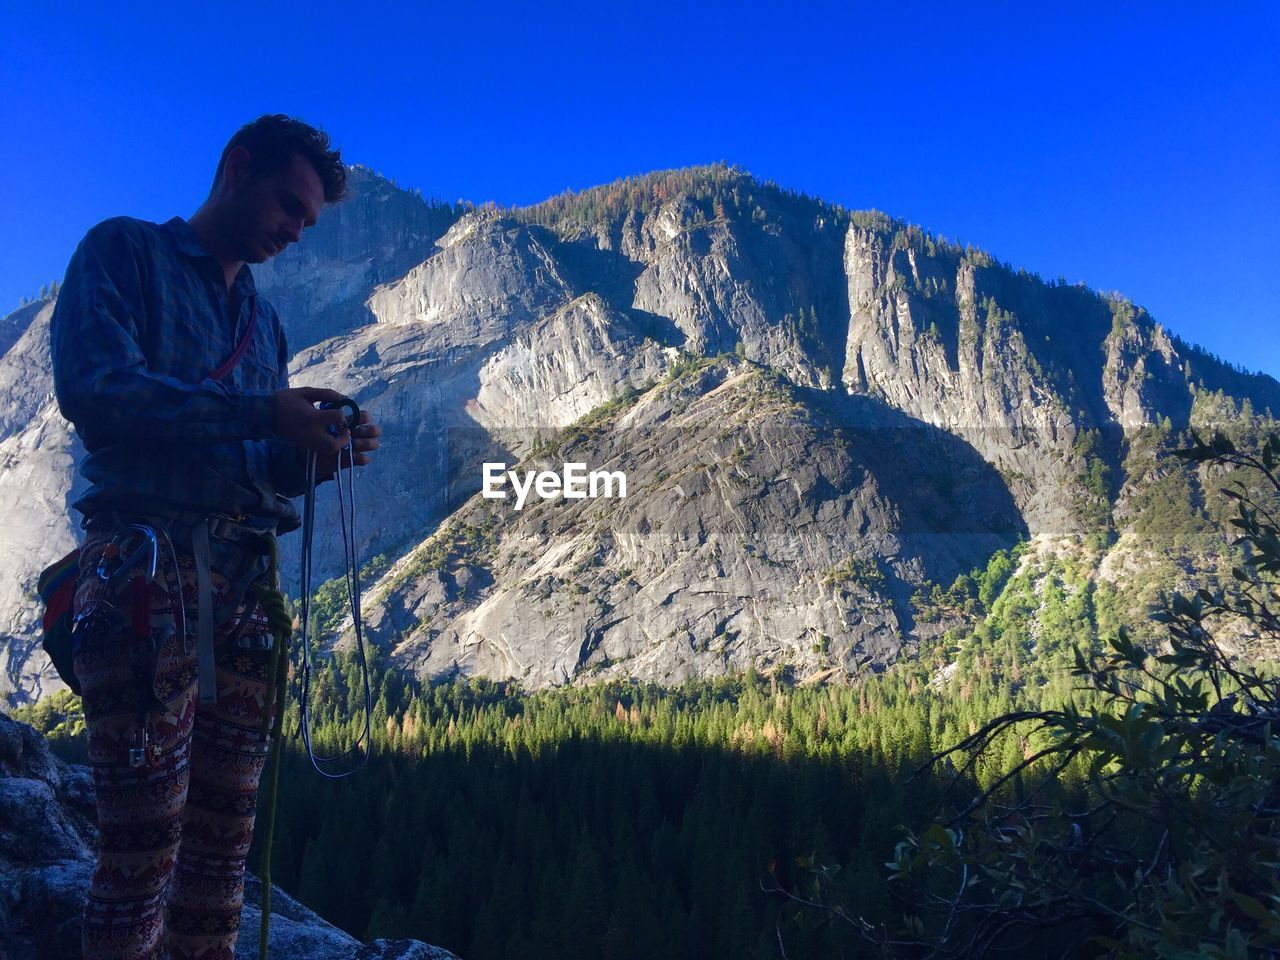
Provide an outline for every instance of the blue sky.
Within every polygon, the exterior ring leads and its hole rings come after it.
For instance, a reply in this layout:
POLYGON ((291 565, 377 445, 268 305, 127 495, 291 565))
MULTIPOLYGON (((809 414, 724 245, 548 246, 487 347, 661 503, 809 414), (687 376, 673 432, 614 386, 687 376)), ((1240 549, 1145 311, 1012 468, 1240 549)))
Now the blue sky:
POLYGON ((781 184, 852 207, 879 209, 1033 271, 1127 294, 1172 330, 1241 365, 1280 375, 1280 108, 1280 4, 1105 4, 610 3, 412 4, 180 4, 7 4, 0 14, 0 131, 6 168, 0 183, 0 313, 61 274, 78 239, 93 222, 122 213, 156 220, 192 213, 206 192, 218 154, 235 127, 265 111, 296 114, 329 130, 347 157, 435 197, 519 204, 649 170, 726 160, 781 184))

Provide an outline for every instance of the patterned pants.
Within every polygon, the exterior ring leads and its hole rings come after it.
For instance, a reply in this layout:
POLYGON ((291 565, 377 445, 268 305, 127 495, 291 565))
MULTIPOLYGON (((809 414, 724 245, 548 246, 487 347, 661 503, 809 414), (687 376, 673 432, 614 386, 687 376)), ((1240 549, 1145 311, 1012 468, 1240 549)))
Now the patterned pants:
MULTIPOLYGON (((199 703, 196 682, 196 573, 191 553, 177 548, 178 577, 163 545, 156 577, 149 584, 139 576, 105 593, 95 570, 113 532, 91 532, 83 548, 74 612, 96 605, 111 615, 87 619, 78 632, 75 661, 88 729, 88 750, 95 780, 101 844, 85 908, 82 945, 84 960, 232 960, 243 899, 243 876, 255 818, 256 793, 268 746, 262 727, 271 650, 244 649, 237 635, 260 636, 269 633, 267 617, 255 601, 246 616, 244 603, 215 633, 218 701, 199 703), (130 749, 142 747, 141 764, 130 763, 130 749), (185 597, 186 615, 179 609, 178 582, 185 597)), ((214 555, 214 609, 229 601, 229 562, 214 555)))

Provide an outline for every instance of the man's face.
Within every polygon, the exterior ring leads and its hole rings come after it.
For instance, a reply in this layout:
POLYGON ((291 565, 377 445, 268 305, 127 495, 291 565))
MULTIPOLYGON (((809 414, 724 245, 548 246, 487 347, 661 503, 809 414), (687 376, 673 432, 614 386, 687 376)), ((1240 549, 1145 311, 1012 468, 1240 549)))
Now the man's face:
POLYGON ((241 259, 249 263, 261 263, 283 251, 290 244, 300 240, 304 229, 314 225, 324 203, 323 183, 311 164, 299 154, 294 154, 287 166, 274 174, 254 176, 245 174, 230 192, 230 207, 233 212, 232 228, 241 259))

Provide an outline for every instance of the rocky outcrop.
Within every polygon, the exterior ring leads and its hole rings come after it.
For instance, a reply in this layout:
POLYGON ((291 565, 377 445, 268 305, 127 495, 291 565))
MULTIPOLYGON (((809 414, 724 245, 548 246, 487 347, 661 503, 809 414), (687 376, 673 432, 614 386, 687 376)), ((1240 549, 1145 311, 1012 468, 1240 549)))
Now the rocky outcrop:
MULTIPOLYGON (((0 713, 0 953, 7 960, 79 960, 82 904, 93 870, 97 833, 93 782, 89 768, 64 763, 50 753, 47 743, 34 729, 0 713)), ((270 956, 279 960, 452 960, 451 952, 414 940, 376 940, 366 945, 328 923, 277 888, 271 890, 270 956)), ((236 957, 249 960, 258 956, 261 886, 256 877, 247 877, 236 957)))
POLYGON ((47 307, 53 296, 46 297, 24 304, 6 316, 0 319, 0 356, 4 355, 25 332, 38 314, 47 307))
POLYGON ((1043 283, 1039 278, 994 265, 986 255, 941 246, 914 229, 876 220, 849 226, 845 255, 850 311, 843 379, 848 390, 882 397, 898 409, 962 437, 1006 476, 1031 531, 1048 535, 1079 534, 1088 465, 1084 449, 1094 449, 1117 471, 1126 439, 1163 416, 1185 429, 1197 390, 1228 385, 1262 406, 1280 407, 1280 387, 1271 377, 1244 378, 1215 361, 1193 365, 1174 340, 1141 310, 1116 297, 1104 298, 1081 287, 1043 283), (1096 447, 1083 433, 1099 434, 1096 447))
POLYGON ((1058 534, 1078 532, 1085 464, 1075 451, 1082 430, 1108 423, 1107 413, 1089 391, 1100 382, 1102 355, 1066 358, 1055 355, 1055 337, 1075 355, 1074 340, 1099 345, 1106 320, 1096 309, 1075 309, 1076 329, 1067 334, 1050 320, 1063 310, 1049 291, 1040 290, 953 251, 935 248, 931 256, 918 237, 888 230, 884 224, 854 225, 848 231, 844 256, 851 310, 842 380, 850 391, 880 397, 896 408, 964 439, 1005 476, 1031 531, 1058 534))
POLYGON ((818 384, 818 372, 804 342, 798 317, 813 304, 794 237, 750 232, 726 217, 706 219, 701 208, 685 197, 660 206, 622 245, 623 254, 646 265, 634 283, 633 308, 671 319, 686 336, 686 350, 703 355, 735 350, 741 342, 746 357, 770 365, 804 386, 818 384))
POLYGON ((77 536, 67 508, 83 486, 75 475, 75 464, 83 454, 82 445, 61 416, 53 397, 49 350, 49 322, 53 309, 52 300, 44 302, 29 320, 26 330, 0 360, 0 516, 5 517, 0 533, 0 601, 0 683, 0 696, 20 694, 20 699, 33 699, 63 686, 39 647, 38 622, 40 612, 33 588, 40 570, 74 548, 77 536))
POLYGON ((1021 530, 1019 515, 1000 478, 965 443, 874 401, 797 388, 760 365, 725 358, 658 385, 600 423, 571 429, 515 469, 554 469, 570 461, 625 474, 626 497, 530 499, 516 511, 511 490, 503 501, 475 497, 369 590, 365 636, 391 650, 393 659, 425 678, 458 673, 517 678, 530 686, 629 675, 665 683, 757 667, 786 666, 803 675, 838 665, 847 673, 893 659, 914 627, 909 599, 925 578, 949 579, 1012 541, 1021 530))
POLYGON ((414 325, 441 330, 448 345, 458 347, 487 342, 560 306, 571 298, 571 290, 554 255, 534 233, 524 226, 489 213, 473 213, 462 218, 438 243, 439 250, 396 282, 376 289, 368 302, 376 321, 387 324, 414 325))
POLYGON ((1112 302, 1113 324, 1104 341, 1105 360, 1101 378, 1103 392, 1109 412, 1127 437, 1165 417, 1178 424, 1188 424, 1194 400, 1192 364, 1189 358, 1181 356, 1171 337, 1142 311, 1125 302, 1112 302))
MULTIPOLYGON (((384 432, 383 447, 394 455, 393 468, 361 471, 358 539, 362 556, 411 546, 479 488, 481 462, 487 458, 519 459, 535 437, 561 428, 626 387, 661 375, 669 361, 662 346, 638 330, 629 315, 613 308, 594 292, 575 297, 564 270, 533 230, 486 213, 465 216, 442 242, 440 250, 396 284, 376 291, 370 301, 379 322, 299 353, 290 369, 295 382, 323 383, 348 395, 375 414, 384 432)), ((319 499, 315 556, 319 577, 336 575, 342 553, 336 497, 327 488, 319 499)), ((297 565, 297 537, 284 541, 284 580, 290 584, 297 565)))

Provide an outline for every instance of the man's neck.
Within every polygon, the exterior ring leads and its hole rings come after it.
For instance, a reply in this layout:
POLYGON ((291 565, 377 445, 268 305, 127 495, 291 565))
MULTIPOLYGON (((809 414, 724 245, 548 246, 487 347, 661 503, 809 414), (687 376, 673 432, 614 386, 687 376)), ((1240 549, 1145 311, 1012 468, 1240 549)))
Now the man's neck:
POLYGON ((244 264, 243 260, 236 259, 225 239, 225 232, 220 228, 216 211, 206 203, 200 207, 188 222, 200 243, 219 264, 223 270, 226 289, 230 291, 241 268, 244 264))

